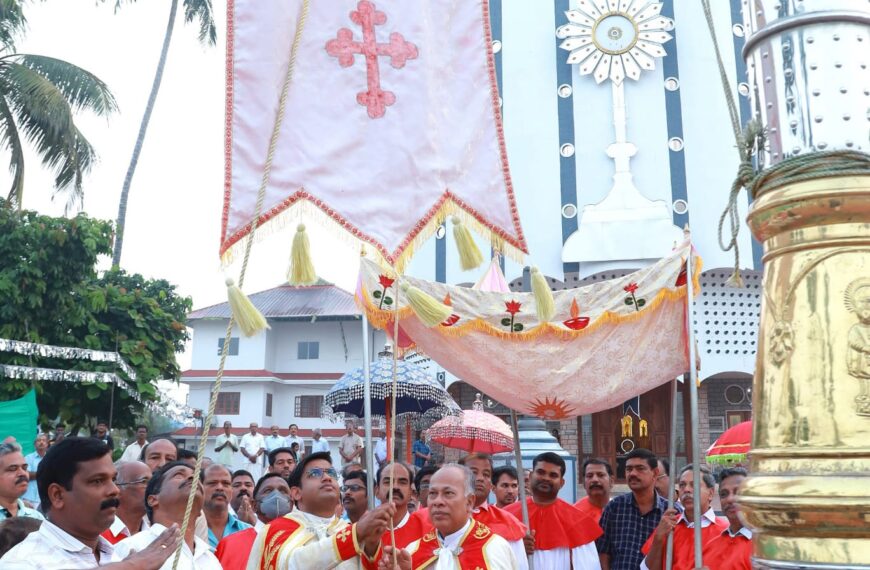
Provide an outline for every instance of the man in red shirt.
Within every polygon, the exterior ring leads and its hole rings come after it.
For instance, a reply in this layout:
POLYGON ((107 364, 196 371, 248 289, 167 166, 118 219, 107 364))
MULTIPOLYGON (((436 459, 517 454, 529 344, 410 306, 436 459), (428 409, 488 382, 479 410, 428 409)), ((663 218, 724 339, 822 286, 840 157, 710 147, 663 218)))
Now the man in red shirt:
MULTIPOLYGON (((254 510, 260 522, 265 525, 277 518, 285 515, 293 509, 290 500, 290 489, 287 481, 279 473, 268 473, 260 479, 254 489, 254 510)), ((254 526, 241 531, 231 534, 220 540, 215 553, 224 570, 245 570, 252 547, 256 539, 258 531, 254 526)))
POLYGON ((523 539, 527 533, 525 526, 512 514, 487 502, 492 489, 492 483, 493 463, 490 455, 481 453, 472 453, 462 458, 458 464, 468 467, 474 476, 475 488, 475 502, 472 512, 472 518, 485 525, 508 542, 517 560, 519 570, 524 570, 528 568, 528 561, 525 551, 523 539))
POLYGON ((677 486, 680 502, 684 509, 684 513, 679 513, 674 509, 668 509, 663 515, 660 523, 644 545, 642 551, 646 556, 640 570, 662 570, 665 566, 665 554, 668 535, 673 531, 673 570, 691 570, 695 568, 694 551, 694 529, 697 522, 693 520, 694 499, 700 501, 701 508, 702 546, 723 532, 728 526, 727 520, 716 516, 711 506, 716 481, 707 467, 700 467, 702 485, 698 494, 693 491, 693 473, 691 463, 682 469, 677 486))
POLYGON ((587 495, 575 503, 575 507, 588 515, 598 523, 601 517, 604 508, 609 501, 613 483, 612 478, 613 474, 611 465, 606 461, 602 459, 591 458, 584 461, 582 469, 584 476, 583 484, 587 495))
POLYGON ((392 533, 388 528, 384 533, 382 539, 382 545, 392 544, 392 537, 395 536, 395 543, 398 548, 404 548, 421 537, 432 527, 426 515, 419 512, 411 513, 407 509, 411 498, 413 476, 410 467, 402 462, 384 463, 378 470, 376 481, 376 496, 383 504, 389 500, 390 489, 392 488, 392 502, 396 509, 393 518, 394 529, 392 533))
POLYGON ((752 531, 744 525, 740 517, 740 512, 737 500, 739 489, 747 474, 745 469, 738 467, 723 470, 720 474, 719 493, 722 510, 728 519, 730 526, 704 546, 703 553, 704 565, 711 570, 751 570, 752 540, 752 531))

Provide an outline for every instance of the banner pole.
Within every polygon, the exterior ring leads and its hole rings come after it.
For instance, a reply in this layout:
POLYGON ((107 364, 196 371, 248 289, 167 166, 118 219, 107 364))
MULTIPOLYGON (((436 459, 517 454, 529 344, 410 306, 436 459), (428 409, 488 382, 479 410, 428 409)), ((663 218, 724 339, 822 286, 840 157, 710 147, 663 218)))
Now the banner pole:
MULTIPOLYGON (((514 441, 514 457, 517 464, 517 472, 519 479, 519 499, 521 503, 522 519, 527 529, 531 530, 529 522, 528 507, 526 499, 526 493, 524 481, 525 476, 519 437, 517 414, 515 410, 511 409, 511 425, 514 441)), ((529 570, 534 570, 533 556, 528 554, 528 560, 529 570)))
MULTIPOLYGON (((667 500, 669 509, 674 508, 675 496, 676 455, 677 432, 678 380, 675 378, 671 383, 671 414, 670 437, 669 460, 669 470, 668 475, 670 484, 668 490, 667 500)), ((666 554, 665 570, 672 570, 673 562, 673 533, 669 533, 667 541, 666 554)))
MULTIPOLYGON (((364 383, 364 411, 365 441, 364 459, 369 472, 373 474, 372 465, 374 461, 372 442, 372 427, 370 361, 369 336, 369 327, 367 315, 365 309, 362 312, 362 337, 363 359, 364 383)), ((374 476, 369 476, 366 483, 367 491, 368 506, 369 510, 374 509, 374 476)))
MULTIPOLYGON (((694 533, 694 552, 695 568, 699 569, 703 567, 702 554, 702 540, 701 505, 698 499, 701 487, 700 457, 698 398, 697 373, 696 363, 697 359, 693 318, 694 275, 692 258, 693 248, 690 240, 686 263, 687 277, 686 314, 689 349, 689 386, 692 444, 693 486, 695 499, 693 503, 694 533)), ((688 226, 686 232, 688 237, 688 226)))

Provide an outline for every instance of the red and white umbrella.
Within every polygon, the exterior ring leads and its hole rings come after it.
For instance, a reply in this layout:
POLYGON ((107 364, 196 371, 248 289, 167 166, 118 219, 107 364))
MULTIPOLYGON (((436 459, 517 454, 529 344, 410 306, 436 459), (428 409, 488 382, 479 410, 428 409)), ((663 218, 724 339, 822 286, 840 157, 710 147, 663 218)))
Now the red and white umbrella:
POLYGON ((458 449, 471 453, 482 453, 493 454, 514 450, 514 440, 510 426, 504 421, 496 416, 483 411, 481 395, 477 394, 472 410, 465 410, 459 417, 449 416, 437 422, 428 429, 427 438, 430 442, 438 443, 450 448, 458 449))
POLYGON ((738 424, 730 428, 720 435, 716 441, 707 451, 706 459, 708 463, 715 463, 725 465, 732 465, 744 462, 751 448, 752 426, 752 421, 750 420, 738 424))

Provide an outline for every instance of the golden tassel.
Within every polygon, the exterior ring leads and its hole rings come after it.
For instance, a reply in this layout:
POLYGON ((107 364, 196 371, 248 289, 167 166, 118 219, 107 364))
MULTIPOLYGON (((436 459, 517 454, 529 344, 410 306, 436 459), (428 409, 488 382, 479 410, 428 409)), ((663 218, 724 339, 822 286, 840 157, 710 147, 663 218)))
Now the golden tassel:
POLYGON ((461 268, 466 271, 479 267, 484 261, 482 254, 476 244, 469 230, 458 216, 453 216, 453 233, 459 255, 461 268))
POLYGON ((531 281, 532 291, 534 295, 536 311, 538 319, 542 323, 550 321, 553 317, 555 313, 555 306, 553 294, 544 276, 536 266, 531 269, 531 281))
POLYGON ((239 328, 246 337, 254 336, 263 330, 270 328, 266 320, 260 312, 234 282, 231 278, 227 278, 226 283, 228 290, 228 298, 232 313, 239 328))
POLYGON ((310 285, 315 283, 318 279, 311 259, 310 250, 310 245, 304 224, 299 224, 292 243, 290 268, 287 276, 288 282, 292 285, 297 286, 310 285))
POLYGON ((402 282, 401 289, 406 296, 409 304, 416 315, 425 326, 429 327, 433 327, 445 321, 450 317, 452 308, 438 301, 418 288, 402 282))

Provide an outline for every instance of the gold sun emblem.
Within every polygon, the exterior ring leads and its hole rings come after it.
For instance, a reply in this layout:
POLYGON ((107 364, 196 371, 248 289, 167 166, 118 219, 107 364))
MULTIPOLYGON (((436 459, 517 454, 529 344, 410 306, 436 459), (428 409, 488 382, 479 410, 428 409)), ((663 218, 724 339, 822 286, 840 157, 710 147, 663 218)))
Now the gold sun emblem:
POLYGON ((568 406, 563 402, 555 398, 551 400, 548 396, 543 401, 536 399, 531 408, 531 412, 537 416, 549 420, 562 419, 567 417, 573 412, 573 408, 568 406))

